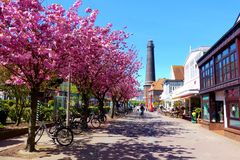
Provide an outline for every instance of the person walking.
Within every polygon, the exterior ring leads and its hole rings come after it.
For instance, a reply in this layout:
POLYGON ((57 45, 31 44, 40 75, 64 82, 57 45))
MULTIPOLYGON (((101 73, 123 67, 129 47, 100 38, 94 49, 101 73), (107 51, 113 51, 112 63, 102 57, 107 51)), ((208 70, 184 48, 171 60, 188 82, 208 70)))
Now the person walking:
POLYGON ((140 111, 141 111, 140 115, 143 116, 144 112, 145 109, 143 104, 141 104, 140 107, 140 111))

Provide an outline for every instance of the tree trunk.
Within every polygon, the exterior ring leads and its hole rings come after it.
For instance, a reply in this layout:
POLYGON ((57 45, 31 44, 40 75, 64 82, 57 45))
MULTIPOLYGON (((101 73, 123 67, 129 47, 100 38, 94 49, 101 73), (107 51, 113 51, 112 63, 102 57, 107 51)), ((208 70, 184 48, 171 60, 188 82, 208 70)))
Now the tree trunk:
POLYGON ((111 118, 114 118, 115 110, 115 101, 113 101, 112 111, 111 116, 111 118))
POLYGON ((23 112, 23 106, 21 106, 18 116, 17 122, 16 126, 17 125, 18 127, 21 122, 21 120, 23 112))
POLYGON ((125 110, 128 110, 128 101, 125 101, 125 110))
POLYGON ((17 125, 18 127, 21 122, 22 115, 23 113, 23 109, 25 106, 24 100, 20 98, 20 110, 18 114, 17 125))
POLYGON ((20 111, 18 107, 19 107, 19 99, 16 95, 16 103, 15 107, 16 111, 16 117, 17 115, 16 119, 17 117, 15 124, 16 122, 16 126, 20 125, 19 124, 19 113, 20 111))
POLYGON ((99 106, 100 114, 105 114, 104 109, 104 99, 98 99, 99 103, 99 106))
POLYGON ((87 120, 88 114, 89 116, 88 109, 89 103, 89 99, 87 94, 83 94, 82 96, 82 100, 84 104, 83 105, 83 128, 86 129, 88 128, 87 120))
POLYGON ((31 114, 29 122, 28 136, 26 150, 30 152, 36 151, 35 150, 35 138, 36 122, 36 117, 37 107, 37 103, 38 97, 37 97, 39 90, 39 88, 38 87, 34 87, 32 88, 31 89, 30 95, 31 99, 31 114))

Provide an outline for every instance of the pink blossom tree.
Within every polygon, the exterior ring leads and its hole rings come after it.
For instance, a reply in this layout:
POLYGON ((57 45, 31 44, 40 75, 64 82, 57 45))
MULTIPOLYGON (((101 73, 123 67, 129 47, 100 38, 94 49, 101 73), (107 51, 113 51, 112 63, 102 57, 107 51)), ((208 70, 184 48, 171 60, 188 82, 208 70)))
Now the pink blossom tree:
MULTIPOLYGON (((98 10, 93 10, 87 7, 86 12, 89 13, 89 16, 84 18, 82 16, 80 19, 80 26, 73 31, 72 41, 68 45, 73 46, 68 48, 69 57, 70 59, 69 70, 64 70, 66 71, 63 77, 66 77, 71 70, 71 78, 73 83, 77 85, 80 94, 82 99, 83 105, 83 114, 86 120, 88 112, 87 114, 89 99, 93 95, 98 99, 100 103, 100 108, 102 112, 103 108, 103 101, 108 90, 116 84, 117 84, 120 79, 127 75, 126 72, 130 75, 138 71, 140 64, 136 59, 136 52, 128 47, 125 41, 128 37, 130 35, 121 30, 113 31, 111 29, 112 25, 110 24, 104 27, 95 26, 94 22, 95 23, 98 12, 98 10)), ((77 16, 73 19, 79 19, 77 16)))
POLYGON ((139 84, 134 75, 133 75, 126 77, 122 79, 121 80, 121 81, 109 90, 109 96, 111 96, 113 102, 112 111, 111 117, 113 118, 115 113, 115 108, 120 102, 124 103, 124 105, 132 98, 136 97, 138 93, 139 84))
MULTIPOLYGON (((121 81, 125 80, 131 80, 136 74, 140 66, 140 62, 136 58, 136 52, 127 46, 126 39, 130 35, 121 30, 111 31, 111 23, 104 27, 100 27, 95 25, 96 18, 98 14, 98 10, 92 10, 87 7, 86 12, 90 14, 85 17, 79 16, 77 11, 81 3, 81 0, 77 0, 73 6, 67 11, 60 5, 54 4, 44 8, 38 0, 18 0, 14 1, 8 1, 0 2, 0 64, 9 70, 12 74, 11 78, 7 83, 24 84, 30 89, 31 105, 31 116, 29 124, 29 133, 27 143, 27 149, 31 152, 35 150, 35 145, 34 140, 35 136, 36 116, 36 111, 38 96, 41 86, 53 76, 58 75, 65 79, 71 72, 72 82, 76 84, 81 95, 84 106, 84 112, 87 113, 89 97, 93 94, 102 100, 106 93, 109 89, 116 88, 121 81)), ((133 84, 129 81, 129 84, 133 84)))
MULTIPOLYGON (((128 77, 131 77, 136 76, 139 69, 141 65, 137 59, 136 56, 136 52, 130 49, 126 52, 119 52, 116 54, 113 53, 111 58, 105 60, 105 62, 109 62, 110 65, 106 68, 105 69, 103 73, 98 75, 98 77, 96 77, 96 81, 94 84, 93 88, 93 92, 94 96, 98 99, 99 103, 100 111, 103 112, 104 98, 105 100, 106 95, 111 89, 115 88, 124 81, 128 79, 128 81, 132 79, 128 77)), ((135 88, 136 84, 129 81, 129 85, 135 88)), ((127 93, 126 91, 126 95, 127 97, 127 93)))
MULTIPOLYGON (((38 0, 17 0, 15 1, 10 1, 0 2, 0 64, 8 69, 12 74, 11 82, 17 84, 24 84, 30 89, 31 105, 31 117, 29 123, 29 131, 26 149, 31 152, 35 150, 35 145, 34 141, 35 137, 36 113, 38 94, 43 83, 51 78, 51 75, 56 74, 60 65, 58 65, 64 56, 64 50, 58 46, 63 46, 67 42, 61 37, 66 37, 72 30, 74 24, 71 20, 71 15, 72 11, 69 11, 67 15, 64 14, 65 10, 59 5, 52 5, 45 9, 38 0)), ((79 6, 76 3, 73 8, 79 6)))

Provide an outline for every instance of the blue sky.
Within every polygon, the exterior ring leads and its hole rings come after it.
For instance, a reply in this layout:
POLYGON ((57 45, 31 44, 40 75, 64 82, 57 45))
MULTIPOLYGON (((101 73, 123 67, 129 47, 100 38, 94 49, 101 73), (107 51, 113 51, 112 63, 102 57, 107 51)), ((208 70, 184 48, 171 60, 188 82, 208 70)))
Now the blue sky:
MULTIPOLYGON (((194 49, 195 48, 201 46, 211 46, 233 25, 240 11, 240 0, 158 0, 83 0, 83 4, 80 10, 80 15, 86 7, 90 7, 93 9, 98 9, 100 13, 97 20, 97 24, 102 26, 112 22, 114 29, 121 29, 125 26, 127 26, 127 32, 132 33, 133 34, 128 41, 129 43, 134 45, 138 51, 139 57, 143 63, 143 67, 140 71, 139 81, 143 84, 145 80, 146 64, 146 58, 147 50, 146 46, 149 39, 153 40, 155 45, 155 61, 156 79, 164 77, 168 78, 170 74, 170 65, 184 65, 190 46, 194 49)), ((55 3, 62 4, 65 8, 69 8, 74 2, 74 0, 44 0, 44 4, 48 4, 55 3)))

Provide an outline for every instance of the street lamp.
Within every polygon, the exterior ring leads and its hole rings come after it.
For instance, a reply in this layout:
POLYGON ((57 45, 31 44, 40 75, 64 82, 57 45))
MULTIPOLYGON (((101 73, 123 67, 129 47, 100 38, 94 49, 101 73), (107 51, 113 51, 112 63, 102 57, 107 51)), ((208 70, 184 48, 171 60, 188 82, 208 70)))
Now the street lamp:
POLYGON ((70 114, 69 116, 70 104, 70 96, 71 92, 70 94, 71 90, 71 75, 70 62, 69 65, 69 69, 70 69, 68 77, 68 86, 67 99, 66 114, 66 126, 69 126, 69 122, 70 114))

